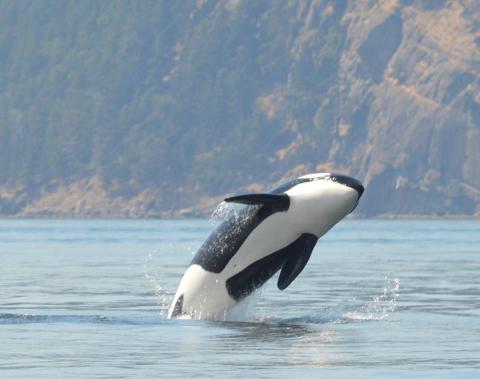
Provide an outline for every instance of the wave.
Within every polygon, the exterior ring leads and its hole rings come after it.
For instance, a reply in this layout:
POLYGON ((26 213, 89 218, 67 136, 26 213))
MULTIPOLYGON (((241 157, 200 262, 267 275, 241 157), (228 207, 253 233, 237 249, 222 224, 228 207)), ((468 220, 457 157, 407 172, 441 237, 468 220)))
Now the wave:
MULTIPOLYGON (((395 311, 400 285, 398 279, 391 280, 386 277, 382 295, 374 296, 369 302, 362 302, 353 297, 343 299, 335 306, 319 310, 315 314, 288 318, 282 318, 257 315, 255 306, 261 295, 261 291, 257 291, 255 295, 248 298, 249 301, 240 303, 226 318, 217 322, 226 322, 238 324, 262 324, 269 326, 316 324, 337 323, 346 323, 384 320, 395 311)), ((190 316, 185 315, 176 320, 167 320, 164 307, 161 313, 150 315, 107 316, 97 315, 40 315, 25 313, 0 313, 0 325, 13 324, 52 323, 72 323, 105 324, 148 325, 158 325, 166 322, 173 323, 183 320, 192 320, 190 316)), ((157 295, 161 298, 159 302, 165 304, 168 295, 159 287, 157 295)))
MULTIPOLYGON (((341 300, 334 306, 317 310, 315 314, 288 318, 282 318, 266 315, 260 315, 256 307, 264 293, 263 289, 258 290, 227 313, 219 320, 211 320, 209 321, 243 324, 260 324, 279 325, 345 323, 386 320, 396 309, 396 302, 399 295, 400 287, 399 279, 390 279, 386 276, 382 292, 382 294, 373 296, 367 301, 360 300, 355 297, 348 297, 341 300)), ((183 315, 177 320, 194 320, 193 316, 183 315)))

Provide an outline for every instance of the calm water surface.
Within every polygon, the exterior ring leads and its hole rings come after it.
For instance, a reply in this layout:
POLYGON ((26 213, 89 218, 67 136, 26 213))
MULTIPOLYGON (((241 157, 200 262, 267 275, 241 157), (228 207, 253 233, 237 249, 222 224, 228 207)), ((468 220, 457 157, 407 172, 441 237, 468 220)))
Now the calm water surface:
POLYGON ((237 322, 218 322, 165 319, 166 310, 182 275, 193 254, 215 225, 208 220, 166 221, 153 220, 131 221, 92 221, 2 220, 0 226, 0 378, 109 378, 176 377, 307 378, 414 378, 419 377, 480 378, 480 221, 386 221, 352 220, 342 222, 320 240, 307 267, 285 292, 277 291, 275 278, 238 310, 237 322))

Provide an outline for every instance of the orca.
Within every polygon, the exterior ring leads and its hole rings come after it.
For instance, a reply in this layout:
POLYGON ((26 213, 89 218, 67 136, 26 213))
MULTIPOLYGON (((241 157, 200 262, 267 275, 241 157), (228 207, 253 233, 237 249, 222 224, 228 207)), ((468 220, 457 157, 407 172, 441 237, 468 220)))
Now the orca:
POLYGON ((168 311, 168 318, 178 318, 185 315, 190 318, 199 319, 225 320, 232 307, 247 297, 280 271, 277 283, 279 290, 285 290, 297 277, 306 265, 318 240, 322 236, 338 222, 355 209, 364 190, 362 184, 357 180, 348 176, 330 173, 316 173, 300 177, 279 186, 266 193, 247 194, 225 198, 225 202, 238 203, 248 205, 228 218, 215 229, 197 252, 183 276, 168 311))

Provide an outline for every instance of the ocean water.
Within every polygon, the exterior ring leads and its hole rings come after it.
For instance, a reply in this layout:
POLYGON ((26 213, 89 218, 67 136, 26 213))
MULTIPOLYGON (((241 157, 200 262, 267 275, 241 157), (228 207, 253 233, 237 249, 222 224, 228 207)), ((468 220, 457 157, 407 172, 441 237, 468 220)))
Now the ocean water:
POLYGON ((168 305, 192 256, 216 224, 208 220, 69 221, 61 220, 0 220, 0 378, 134 378, 161 377, 342 378, 480 378, 480 221, 413 221, 345 220, 321 239, 304 271, 288 289, 282 292, 276 289, 276 277, 239 308, 234 323, 191 320, 167 320, 165 316, 168 305))

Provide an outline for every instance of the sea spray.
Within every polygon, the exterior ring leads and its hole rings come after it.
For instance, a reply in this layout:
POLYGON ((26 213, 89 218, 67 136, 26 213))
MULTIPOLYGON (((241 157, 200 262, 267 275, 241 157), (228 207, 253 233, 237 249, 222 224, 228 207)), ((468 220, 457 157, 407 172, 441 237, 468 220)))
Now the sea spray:
POLYGON ((167 315, 169 305, 173 295, 173 293, 165 290, 162 286, 158 268, 153 265, 153 254, 150 252, 144 262, 143 270, 144 276, 147 280, 151 286, 157 302, 160 308, 160 314, 166 317, 167 315))
POLYGON ((371 300, 364 304, 360 304, 353 298, 351 302, 355 309, 346 311, 342 316, 342 320, 360 321, 377 320, 385 320, 389 315, 395 311, 397 298, 399 297, 400 285, 399 279, 395 278, 391 279, 385 276, 384 281, 383 291, 381 295, 373 296, 371 300))

